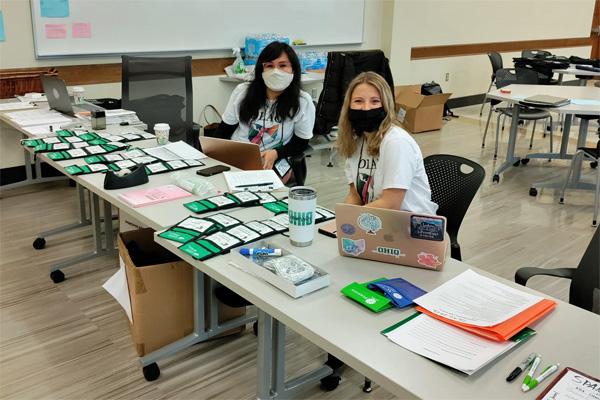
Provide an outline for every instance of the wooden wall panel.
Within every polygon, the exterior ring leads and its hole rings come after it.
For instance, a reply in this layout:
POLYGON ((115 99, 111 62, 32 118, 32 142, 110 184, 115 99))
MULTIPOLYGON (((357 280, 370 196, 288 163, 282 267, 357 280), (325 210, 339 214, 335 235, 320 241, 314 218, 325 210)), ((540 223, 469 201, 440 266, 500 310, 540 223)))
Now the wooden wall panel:
MULTIPOLYGON (((11 69, 0 69, 0 76, 10 72, 10 75, 21 73, 30 73, 35 71, 55 69, 60 77, 65 80, 66 84, 70 86, 77 85, 112 83, 121 82, 121 63, 114 63, 112 64, 96 64, 40 67, 11 69)), ((224 73, 224 68, 233 63, 234 58, 214 58, 210 59, 196 59, 192 60, 192 76, 198 76, 220 75, 224 73)))
POLYGON ((588 36, 583 38, 571 38, 557 39, 504 42, 473 43, 471 44, 450 45, 415 47, 411 48, 411 60, 460 56, 483 54, 491 51, 502 52, 520 51, 524 49, 546 49, 587 46, 591 45, 591 41, 588 36))

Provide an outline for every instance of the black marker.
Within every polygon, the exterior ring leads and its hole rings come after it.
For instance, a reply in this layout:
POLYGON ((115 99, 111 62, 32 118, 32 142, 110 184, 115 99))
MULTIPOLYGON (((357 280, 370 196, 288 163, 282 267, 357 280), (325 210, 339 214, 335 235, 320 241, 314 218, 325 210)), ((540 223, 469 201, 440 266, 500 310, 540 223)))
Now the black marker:
POLYGON ((506 381, 511 382, 519 376, 527 367, 533 360, 536 356, 536 353, 531 353, 521 364, 512 371, 506 379, 506 381))

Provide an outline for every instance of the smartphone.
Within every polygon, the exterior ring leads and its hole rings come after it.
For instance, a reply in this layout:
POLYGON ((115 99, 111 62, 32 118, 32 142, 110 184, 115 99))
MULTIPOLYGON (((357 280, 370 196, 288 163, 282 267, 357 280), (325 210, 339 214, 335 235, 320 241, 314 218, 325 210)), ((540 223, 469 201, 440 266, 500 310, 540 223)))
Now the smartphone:
POLYGON ((217 165, 215 166, 214 166, 202 169, 196 171, 196 174, 207 177, 210 176, 218 174, 230 170, 230 167, 223 165, 217 165))
POLYGON ((329 223, 324 225, 318 229, 318 232, 324 235, 332 238, 336 238, 337 228, 335 219, 329 223))

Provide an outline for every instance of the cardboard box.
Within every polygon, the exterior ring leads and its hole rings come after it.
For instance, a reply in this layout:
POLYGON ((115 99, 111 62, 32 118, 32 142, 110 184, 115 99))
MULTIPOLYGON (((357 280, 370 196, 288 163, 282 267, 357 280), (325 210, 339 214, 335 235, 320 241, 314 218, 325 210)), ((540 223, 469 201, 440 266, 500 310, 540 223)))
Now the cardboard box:
POLYGON ((442 121, 444 105, 452 93, 445 93, 426 96, 421 94, 421 85, 406 85, 404 86, 395 86, 395 102, 398 118, 404 127, 412 133, 416 133, 440 129, 442 126, 442 121))
MULTIPOLYGON (((119 233, 118 241, 119 255, 125 267, 131 304, 133 321, 130 327, 133 341, 139 356, 143 356, 192 333, 194 325, 193 290, 193 267, 155 242, 152 228, 119 233)), ((221 322, 246 314, 244 308, 230 308, 220 303, 219 314, 221 322)), ((227 332, 226 334, 239 333, 245 328, 241 327, 227 332)))

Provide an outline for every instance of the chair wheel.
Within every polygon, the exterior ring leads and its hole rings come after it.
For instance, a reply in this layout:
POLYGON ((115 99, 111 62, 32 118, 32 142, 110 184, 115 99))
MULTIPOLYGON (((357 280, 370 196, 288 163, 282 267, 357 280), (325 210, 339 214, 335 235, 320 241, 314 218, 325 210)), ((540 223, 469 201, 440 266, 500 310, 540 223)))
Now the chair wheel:
POLYGON ((362 390, 363 392, 367 393, 371 393, 372 391, 372 383, 369 379, 369 381, 365 380, 362 390))
POLYGON ((590 163, 590 167, 594 169, 598 167, 598 162, 596 161, 594 161, 590 163))
POLYGON ((327 167, 333 167, 333 163, 329 162, 327 165, 327 167))
POLYGON ((65 276, 63 272, 59 270, 55 270, 50 273, 50 277, 54 284, 58 283, 62 282, 65 280, 65 276))
POLYGON ((45 246, 46 242, 44 238, 40 237, 39 237, 35 239, 33 243, 33 247, 38 250, 45 248, 45 246))
POLYGON ((339 385, 341 379, 342 378, 336 375, 330 375, 326 377, 325 377, 320 380, 320 388, 325 391, 332 391, 336 389, 339 385))
POLYGON ((143 372, 144 378, 148 381, 153 381, 157 379, 160 375, 160 370, 157 364, 153 363, 143 367, 143 372))
POLYGON ((559 200, 559 204, 564 204, 564 198, 561 197, 559 200))
POLYGON ((537 196, 538 192, 536 188, 533 187, 529 189, 529 195, 533 197, 537 196))
POLYGON ((258 323, 256 320, 253 324, 253 332, 255 336, 258 336, 258 323))
POLYGON ((518 167, 520 164, 521 163, 520 160, 513 163, 513 165, 514 167, 518 167))
POLYGON ((520 161, 522 165, 527 165, 529 163, 530 159, 526 158, 522 158, 524 159, 520 159, 522 160, 520 161))
POLYGON ((498 183, 500 180, 500 178, 498 174, 495 174, 493 177, 492 181, 495 183, 498 183))

